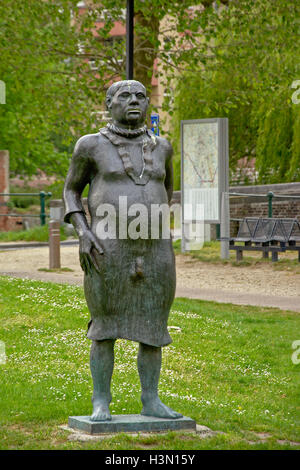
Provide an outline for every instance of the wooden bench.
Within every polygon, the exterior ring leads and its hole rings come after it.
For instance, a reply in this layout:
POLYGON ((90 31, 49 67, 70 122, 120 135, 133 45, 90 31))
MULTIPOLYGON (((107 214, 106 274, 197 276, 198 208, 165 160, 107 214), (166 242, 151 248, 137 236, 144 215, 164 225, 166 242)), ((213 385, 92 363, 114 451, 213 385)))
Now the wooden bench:
POLYGON ((300 263, 300 226, 299 221, 295 218, 256 218, 251 217, 242 219, 237 236, 229 239, 229 250, 236 250, 236 260, 240 262, 243 258, 243 251, 261 251, 264 258, 268 258, 270 252, 272 256, 272 261, 278 261, 278 253, 289 251, 298 251, 298 260, 300 263), (241 243, 242 241, 243 245, 237 243, 241 243))

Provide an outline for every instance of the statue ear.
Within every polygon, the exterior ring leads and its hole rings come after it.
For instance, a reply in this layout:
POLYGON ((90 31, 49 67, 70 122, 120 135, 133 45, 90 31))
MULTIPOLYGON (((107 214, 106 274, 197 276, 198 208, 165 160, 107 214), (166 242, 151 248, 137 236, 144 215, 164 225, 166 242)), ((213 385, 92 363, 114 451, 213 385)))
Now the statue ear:
POLYGON ((108 111, 111 109, 111 97, 110 97, 106 99, 106 107, 108 111))

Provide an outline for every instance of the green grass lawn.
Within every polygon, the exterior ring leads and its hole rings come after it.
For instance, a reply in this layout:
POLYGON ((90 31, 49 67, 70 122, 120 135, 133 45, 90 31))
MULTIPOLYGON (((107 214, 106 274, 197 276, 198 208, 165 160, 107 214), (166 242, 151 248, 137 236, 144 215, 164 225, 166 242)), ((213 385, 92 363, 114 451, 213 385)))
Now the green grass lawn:
MULTIPOLYGON (((300 445, 293 446, 287 441, 300 442, 300 365, 292 364, 292 342, 300 339, 300 314, 273 309, 239 306, 184 299, 178 299, 174 302, 168 325, 181 328, 169 329, 174 342, 163 349, 163 364, 160 383, 160 395, 163 401, 176 410, 221 433, 203 440, 197 435, 185 432, 131 436, 123 433, 94 442, 73 442, 68 440, 69 433, 59 426, 66 424, 69 415, 87 415, 91 413, 92 383, 89 368, 89 353, 90 341, 85 337, 88 314, 82 288, 78 287, 0 277, 0 340, 5 343, 6 359, 0 366, 0 449, 149 449, 300 449, 300 445), (264 441, 258 436, 264 432, 264 441)), ((111 410, 113 414, 137 413, 141 411, 139 382, 136 366, 137 343, 118 339, 116 343, 116 357, 112 388, 113 399, 111 410)))
MULTIPOLYGON (((20 241, 31 242, 29 241, 47 242, 49 239, 49 227, 47 223, 46 225, 42 226, 36 226, 31 228, 27 230, 0 232, 0 242, 8 242, 20 241)), ((61 240, 66 240, 67 238, 63 226, 60 227, 61 240)))

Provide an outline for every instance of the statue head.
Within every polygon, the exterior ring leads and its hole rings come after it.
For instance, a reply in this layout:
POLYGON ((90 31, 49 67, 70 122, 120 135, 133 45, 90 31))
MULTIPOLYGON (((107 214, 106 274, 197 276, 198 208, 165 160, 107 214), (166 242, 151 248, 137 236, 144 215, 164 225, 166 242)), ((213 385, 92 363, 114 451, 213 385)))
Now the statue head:
POLYGON ((134 80, 126 80, 122 81, 119 81, 112 84, 107 91, 106 98, 106 105, 108 110, 111 114, 113 122, 117 126, 131 129, 135 129, 140 127, 144 124, 149 103, 149 99, 146 94, 146 90, 143 84, 134 80))

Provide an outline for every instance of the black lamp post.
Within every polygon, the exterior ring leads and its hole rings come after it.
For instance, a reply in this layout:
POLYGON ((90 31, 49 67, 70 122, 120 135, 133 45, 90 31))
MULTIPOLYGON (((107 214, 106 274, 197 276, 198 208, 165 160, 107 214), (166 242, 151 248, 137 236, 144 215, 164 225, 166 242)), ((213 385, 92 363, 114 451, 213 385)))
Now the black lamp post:
POLYGON ((126 80, 133 80, 133 68, 134 46, 134 0, 127 0, 126 23, 126 80))

